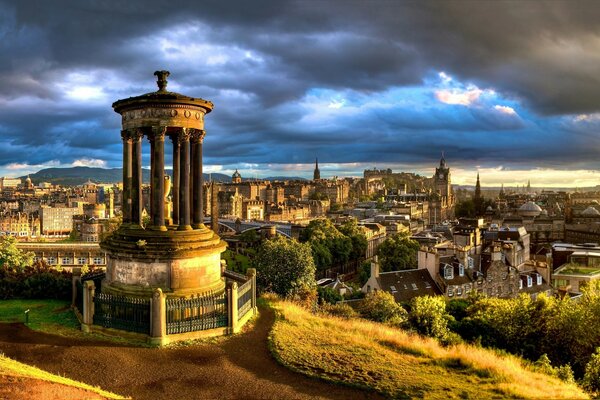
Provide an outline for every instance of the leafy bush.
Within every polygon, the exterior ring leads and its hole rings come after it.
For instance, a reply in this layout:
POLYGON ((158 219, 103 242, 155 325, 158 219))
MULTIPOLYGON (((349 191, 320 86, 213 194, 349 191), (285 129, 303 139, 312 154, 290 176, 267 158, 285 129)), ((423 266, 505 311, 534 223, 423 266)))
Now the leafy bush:
POLYGON ((59 271, 42 262, 37 262, 35 265, 18 268, 13 268, 5 266, 0 268, 0 299, 24 298, 37 299, 55 299, 70 300, 72 295, 72 273, 63 270, 59 271))
POLYGON ((345 303, 329 304, 331 303, 324 303, 319 307, 319 311, 324 314, 344 318, 346 319, 358 317, 358 313, 351 307, 345 303))
POLYGON ((388 323, 394 325, 401 325, 407 321, 407 313, 402 306, 397 303, 396 302, 392 294, 380 290, 371 292, 366 295, 360 308, 360 311, 363 316, 374 321, 388 323))
POLYGON ((451 338, 450 331, 448 327, 448 322, 454 318, 446 312, 446 303, 444 298, 440 296, 420 296, 412 299, 410 305, 410 312, 408 316, 408 320, 411 327, 421 334, 435 338, 444 342, 451 338))
POLYGON ((320 304, 325 303, 334 304, 339 301, 343 300, 343 296, 336 291, 330 288, 326 287, 317 287, 318 298, 320 304))

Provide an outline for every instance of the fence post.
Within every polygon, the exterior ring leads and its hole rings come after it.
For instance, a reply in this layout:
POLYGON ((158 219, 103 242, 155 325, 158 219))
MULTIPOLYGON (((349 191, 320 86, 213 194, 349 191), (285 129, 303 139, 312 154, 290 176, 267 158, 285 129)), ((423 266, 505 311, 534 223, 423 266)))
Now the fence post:
POLYGON ((257 309, 256 296, 256 269, 250 267, 247 271, 246 276, 250 279, 252 280, 251 287, 251 306, 253 314, 255 314, 257 309))
MULTIPOLYGON (((80 270, 73 269, 72 278, 72 308, 76 307, 78 294, 77 285, 78 280, 80 283, 81 279, 81 275, 82 275, 80 270)), ((83 310, 79 310, 80 312, 83 310)))
POLYGON ((227 286, 228 296, 228 303, 229 323, 229 327, 230 333, 239 333, 238 320, 238 286, 236 281, 230 281, 227 286))
POLYGON ((153 292, 150 308, 151 311, 150 344, 155 345, 163 345, 168 344, 166 330, 166 297, 160 288, 156 288, 153 292))
POLYGON ((81 326, 82 331, 88 333, 91 331, 91 326, 93 323, 94 307, 95 285, 92 279, 84 282, 83 293, 83 322, 81 326))

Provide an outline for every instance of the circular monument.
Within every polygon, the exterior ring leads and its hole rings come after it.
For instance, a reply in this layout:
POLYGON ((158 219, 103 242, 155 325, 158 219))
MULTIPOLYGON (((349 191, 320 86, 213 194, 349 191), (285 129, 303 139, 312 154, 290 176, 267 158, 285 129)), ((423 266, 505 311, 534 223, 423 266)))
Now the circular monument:
POLYGON ((205 133, 204 118, 214 107, 210 101, 166 91, 168 71, 156 71, 158 91, 116 101, 113 105, 114 110, 122 116, 123 164, 123 191, 122 206, 123 222, 119 229, 100 244, 107 253, 106 278, 102 285, 102 292, 120 295, 150 297, 154 289, 159 288, 169 297, 185 297, 207 293, 220 293, 224 291, 225 285, 221 269, 220 256, 227 246, 217 235, 203 224, 203 203, 202 150, 205 133), (145 227, 142 221, 142 141, 145 137, 150 142, 151 170, 149 224, 145 227), (172 142, 173 155, 172 176, 169 180, 165 176, 164 145, 167 138, 172 142), (165 200, 172 184, 172 206, 165 200))

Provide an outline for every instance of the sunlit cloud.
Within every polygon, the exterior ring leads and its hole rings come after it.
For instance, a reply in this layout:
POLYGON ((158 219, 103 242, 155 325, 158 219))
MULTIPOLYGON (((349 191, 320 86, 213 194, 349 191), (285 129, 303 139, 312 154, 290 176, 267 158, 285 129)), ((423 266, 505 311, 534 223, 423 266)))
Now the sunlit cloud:
POLYGON ((458 89, 446 90, 439 90, 435 91, 435 95, 438 100, 443 103, 447 104, 468 106, 477 101, 483 92, 482 90, 478 88, 473 86, 465 90, 458 89))
POLYGON ((508 106, 499 105, 495 105, 494 108, 496 110, 502 113, 509 115, 515 115, 517 114, 515 110, 512 107, 508 106))
POLYGON ((81 158, 83 159, 78 159, 73 162, 72 166, 76 167, 77 166, 93 167, 106 168, 108 163, 104 160, 96 159, 85 158, 81 158))

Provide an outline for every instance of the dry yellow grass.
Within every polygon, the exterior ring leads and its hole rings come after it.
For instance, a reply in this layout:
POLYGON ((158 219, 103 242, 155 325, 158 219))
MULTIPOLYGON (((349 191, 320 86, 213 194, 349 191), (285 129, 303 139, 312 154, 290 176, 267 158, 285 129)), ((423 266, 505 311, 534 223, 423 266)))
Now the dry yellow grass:
POLYGON ((13 376, 36 379, 52 382, 81 389, 92 392, 109 399, 129 399, 129 397, 124 397, 92 386, 87 384, 53 374, 35 367, 13 360, 1 354, 0 355, 0 375, 13 376))
POLYGON ((580 399, 588 397, 581 389, 544 374, 532 372, 519 357, 500 355, 488 350, 468 345, 442 347, 434 340, 414 335, 402 330, 363 320, 316 316, 291 303, 270 299, 271 305, 278 311, 278 317, 270 336, 270 344, 273 352, 280 362, 294 370, 313 376, 344 384, 373 389, 389 397, 400 398, 448 399, 455 398, 470 399, 505 398, 580 399))

